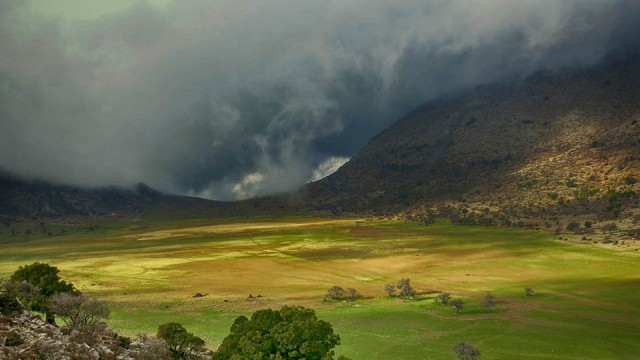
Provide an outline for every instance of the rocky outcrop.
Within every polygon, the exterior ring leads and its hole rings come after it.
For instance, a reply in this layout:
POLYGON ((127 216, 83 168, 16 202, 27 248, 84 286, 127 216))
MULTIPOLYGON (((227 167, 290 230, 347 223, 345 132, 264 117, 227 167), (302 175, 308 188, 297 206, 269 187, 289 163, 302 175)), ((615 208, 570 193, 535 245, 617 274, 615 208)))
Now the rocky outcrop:
POLYGON ((40 316, 25 311, 12 317, 0 315, 0 359, 15 360, 104 360, 167 359, 169 355, 165 344, 160 340, 146 336, 142 336, 133 341, 121 336, 107 328, 98 333, 84 334, 53 326, 44 322, 40 316))

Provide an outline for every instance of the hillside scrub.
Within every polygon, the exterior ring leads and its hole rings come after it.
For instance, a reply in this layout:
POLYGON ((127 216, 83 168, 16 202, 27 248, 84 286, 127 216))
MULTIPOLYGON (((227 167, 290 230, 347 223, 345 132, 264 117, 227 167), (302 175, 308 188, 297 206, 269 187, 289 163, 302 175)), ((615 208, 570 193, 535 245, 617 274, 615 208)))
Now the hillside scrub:
POLYGON ((104 302, 86 296, 58 276, 59 271, 56 267, 41 263, 35 263, 27 266, 22 266, 12 274, 9 282, 2 281, 0 288, 0 358, 28 360, 53 359, 71 359, 98 360, 109 359, 132 360, 209 359, 203 340, 192 335, 176 323, 166 324, 158 330, 158 339, 142 334, 134 341, 117 333, 108 327, 104 321, 108 318, 110 311, 104 302), (28 310, 45 312, 48 319, 47 323, 43 322, 40 316, 28 310), (55 322, 49 319, 54 316, 63 321, 64 327, 55 326, 55 322), (24 311, 23 302, 29 306, 24 311))

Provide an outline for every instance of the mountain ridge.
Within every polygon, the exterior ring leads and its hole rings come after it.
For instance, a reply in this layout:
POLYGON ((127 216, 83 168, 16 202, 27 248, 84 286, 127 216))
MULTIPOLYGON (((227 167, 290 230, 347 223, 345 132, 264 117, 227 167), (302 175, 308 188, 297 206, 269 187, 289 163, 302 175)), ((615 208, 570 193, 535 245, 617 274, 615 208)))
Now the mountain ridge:
POLYGON ((305 196, 315 208, 345 211, 399 211, 409 207, 457 199, 488 204, 504 203, 556 208, 560 202, 575 204, 584 188, 594 193, 588 196, 593 200, 605 198, 609 192, 639 191, 637 181, 640 177, 640 62, 636 55, 620 59, 609 60, 595 67, 570 74, 535 74, 519 84, 500 84, 480 87, 468 93, 429 103, 413 111, 376 136, 350 161, 329 177, 308 185, 305 196))
POLYGON ((294 211, 341 213, 402 213, 454 203, 462 209, 474 204, 483 209, 534 209, 538 213, 598 214, 613 217, 620 215, 624 207, 636 209, 640 190, 640 57, 633 55, 610 59, 594 67, 567 73, 537 73, 522 81, 481 86, 465 93, 429 102, 404 116, 374 137, 348 162, 332 175, 307 185, 301 191, 283 195, 275 195, 233 202, 220 202, 186 196, 166 195, 141 184, 134 189, 114 188, 86 189, 37 181, 26 181, 0 172, 0 214, 4 217, 50 217, 72 215, 106 215, 116 212, 137 212, 155 209, 215 209, 209 215, 239 215, 248 213, 294 211))
POLYGON ((142 183, 130 188, 111 187, 95 188, 86 188, 55 184, 39 180, 27 180, 5 173, 0 173, 0 216, 7 218, 35 218, 60 217, 72 215, 91 216, 111 215, 117 213, 131 213, 164 207, 171 208, 210 207, 218 204, 218 202, 194 197, 170 195, 159 192, 142 183))

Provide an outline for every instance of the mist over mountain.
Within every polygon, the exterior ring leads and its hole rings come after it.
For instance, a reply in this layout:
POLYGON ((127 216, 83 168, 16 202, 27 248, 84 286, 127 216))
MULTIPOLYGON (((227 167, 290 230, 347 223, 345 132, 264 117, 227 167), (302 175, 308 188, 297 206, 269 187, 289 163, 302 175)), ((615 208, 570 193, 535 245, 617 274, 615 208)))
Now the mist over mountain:
POLYGON ((20 176, 80 186, 126 185, 144 182, 163 191, 222 199, 234 199, 292 190, 329 173, 364 146, 368 140, 401 116, 430 100, 459 94, 483 84, 502 83, 515 84, 537 71, 570 72, 597 64, 606 54, 638 48, 640 4, 630 1, 498 1, 457 2, 445 1, 328 1, 313 3, 294 1, 265 2, 173 1, 163 8, 140 2, 123 10, 84 21, 41 15, 26 1, 0 0, 0 168, 20 176))
POLYGON ((0 172, 0 219, 7 224, 16 219, 31 219, 62 218, 68 216, 107 216, 125 214, 129 215, 152 210, 167 210, 173 213, 183 210, 195 212, 205 209, 222 208, 222 203, 193 197, 169 195, 159 192, 141 183, 134 187, 126 188, 109 187, 95 188, 80 188, 71 186, 57 185, 41 181, 28 181, 0 172))
POLYGON ((540 218, 559 214, 592 214, 596 217, 618 217, 624 207, 639 208, 640 193, 640 58, 636 53, 619 57, 610 57, 595 67, 570 73, 537 73, 517 85, 509 84, 491 85, 445 99, 430 102, 401 118, 394 125, 377 135, 352 159, 331 176, 309 185, 306 190, 307 202, 315 208, 336 211, 398 211, 413 207, 433 207, 448 203, 476 204, 482 208, 495 209, 513 208, 539 212, 540 218))

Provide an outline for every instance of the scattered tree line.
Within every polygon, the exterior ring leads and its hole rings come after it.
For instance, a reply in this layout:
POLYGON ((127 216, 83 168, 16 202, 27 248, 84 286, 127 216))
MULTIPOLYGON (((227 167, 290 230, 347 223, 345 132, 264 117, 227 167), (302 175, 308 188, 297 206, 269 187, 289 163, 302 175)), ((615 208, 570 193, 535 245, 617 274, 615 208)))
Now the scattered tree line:
MULTIPOLYGON (((156 336, 139 335, 137 342, 138 351, 129 353, 128 359, 146 360, 255 359, 290 359, 331 360, 335 358, 334 347, 340 344, 340 336, 334 333, 331 323, 318 319, 314 310, 298 306, 286 306, 278 310, 267 309, 254 312, 250 318, 243 316, 236 318, 227 336, 216 351, 206 349, 204 340, 190 332, 177 322, 169 322, 159 326, 156 336)), ((0 316, 14 316, 24 310, 38 311, 44 314, 49 324, 56 324, 57 319, 63 323, 60 329, 73 334, 74 341, 87 345, 96 344, 98 338, 111 337, 116 345, 122 349, 131 349, 132 339, 120 335, 107 328, 105 321, 111 312, 104 302, 88 297, 60 278, 58 269, 50 264, 36 263, 20 267, 11 276, 9 281, 0 282, 0 316)), ((402 278, 395 285, 386 283, 383 289, 386 297, 413 298, 416 294, 409 278, 402 278)), ((455 345, 453 349, 457 359, 474 360, 480 358, 480 350, 471 344, 462 342, 455 345)), ((345 289, 336 285, 328 289, 326 299, 338 300, 345 299, 355 299, 361 296, 352 288, 345 289)), ((452 298, 451 294, 443 292, 434 297, 435 303, 452 306, 457 314, 464 309, 465 302, 459 298, 452 298)), ((5 335, 4 346, 18 346, 25 342, 16 331, 5 335)), ((496 297, 488 291, 482 299, 481 306, 488 311, 496 306, 496 297)), ((532 288, 524 287, 525 296, 531 296, 535 293, 532 288)), ((338 356, 336 360, 349 360, 343 356, 338 356)), ((100 354, 100 359, 111 359, 100 354)))
MULTIPOLYGON (((155 337, 144 334, 138 336, 136 351, 128 352, 126 357, 117 355, 132 346, 132 340, 116 333, 108 328, 105 322, 110 312, 106 303, 86 296, 69 283, 62 280, 56 267, 38 262, 18 268, 7 281, 0 282, 0 317, 18 317, 25 310, 43 313, 50 325, 57 326, 56 319, 64 323, 59 329, 71 335, 74 342, 89 347, 82 351, 86 351, 105 337, 111 338, 118 349, 108 353, 104 352, 98 354, 98 359, 173 360, 236 359, 287 359, 334 360, 334 347, 340 343, 340 336, 335 334, 330 323, 318 319, 312 309, 285 306, 279 310, 258 310, 249 318, 241 316, 235 320, 230 333, 215 352, 206 349, 204 340, 189 332, 178 322, 171 322, 160 325, 155 337)), ((61 345, 55 346, 48 344, 44 347, 37 342, 33 350, 43 359, 58 358, 61 345)), ((360 295, 351 287, 346 291, 335 285, 329 291, 333 296, 355 298, 360 295)), ((19 346, 25 343, 18 332, 12 331, 5 336, 4 346, 19 346)), ((343 356, 339 356, 336 360, 349 360, 343 356)), ((93 357, 83 357, 78 359, 93 359, 93 357)))
MULTIPOLYGON (((431 224, 439 220, 447 220, 453 224, 495 226, 527 228, 535 229, 546 228, 550 229, 557 228, 561 230, 566 227, 558 220, 564 216, 585 217, 592 216, 599 221, 618 219, 625 214, 625 210, 637 208, 640 203, 640 193, 630 189, 617 190, 613 189, 602 191, 584 186, 580 187, 570 179, 567 183, 567 187, 576 188, 573 192, 573 200, 561 196, 555 192, 548 193, 548 204, 543 201, 535 204, 512 202, 505 203, 489 202, 483 208, 470 206, 466 199, 461 197, 454 202, 440 204, 432 207, 420 206, 415 206, 405 212, 402 217, 407 220, 422 223, 426 225, 431 224)), ((577 226, 583 232, 591 232, 590 227, 586 223, 584 227, 577 226)), ((523 186, 535 186, 536 182, 524 181, 523 186)), ((628 185, 636 184, 634 178, 624 182, 628 185)), ((572 229, 566 229, 572 232, 575 225, 571 225, 572 229)), ((593 223, 592 219, 587 221, 593 223)))
POLYGON ((339 286, 335 285, 327 290, 327 294, 325 296, 325 301, 330 299, 331 300, 355 300, 361 297, 361 296, 355 288, 347 288, 346 290, 339 286))
POLYGON ((389 283, 384 285, 383 290, 386 295, 390 297, 411 298, 416 295, 416 290, 411 286, 409 278, 401 278, 397 283, 397 285, 395 286, 389 283))

